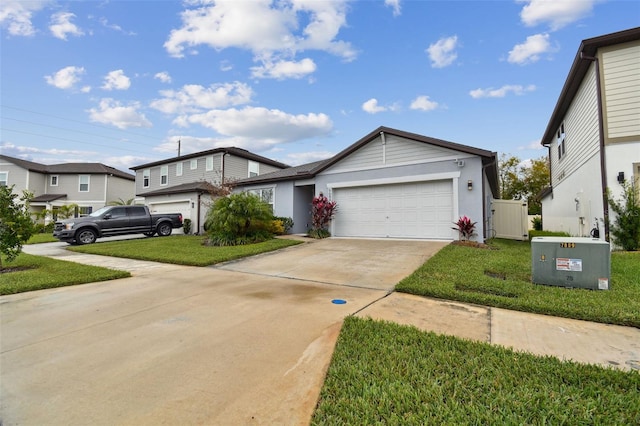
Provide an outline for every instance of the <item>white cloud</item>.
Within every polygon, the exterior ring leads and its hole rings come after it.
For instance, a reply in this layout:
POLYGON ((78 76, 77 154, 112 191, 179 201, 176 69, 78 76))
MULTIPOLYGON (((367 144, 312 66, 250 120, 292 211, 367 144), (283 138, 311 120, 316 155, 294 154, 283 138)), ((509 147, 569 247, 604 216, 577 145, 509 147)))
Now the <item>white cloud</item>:
POLYGON ((240 82, 232 82, 234 83, 215 84, 207 88, 200 85, 184 85, 181 90, 164 90, 160 92, 163 98, 152 101, 150 105, 153 108, 167 114, 180 114, 197 112, 201 112, 206 109, 215 109, 246 104, 250 102, 253 95, 253 91, 250 86, 240 82))
POLYGON ((526 41, 521 44, 517 44, 509 53, 508 62, 522 65, 538 61, 541 54, 552 51, 552 50, 549 40, 549 34, 538 34, 527 37, 526 41))
POLYGON ((69 66, 59 70, 54 74, 50 76, 45 76, 45 79, 48 84, 60 89, 72 89, 76 83, 80 82, 80 77, 85 73, 85 69, 82 67, 69 66))
POLYGON ((136 35, 136 33, 132 31, 125 31, 120 25, 114 24, 109 23, 109 22, 106 18, 102 17, 99 20, 100 24, 106 28, 111 29, 124 34, 132 36, 136 35))
POLYGON ((72 13, 68 12, 59 12, 51 15, 51 24, 49 28, 52 34, 58 39, 67 40, 67 35, 80 36, 85 34, 81 29, 71 22, 72 19, 76 17, 76 15, 72 13))
POLYGON ((125 75, 123 69, 111 71, 107 75, 104 79, 104 83, 101 87, 102 89, 110 91, 113 90, 126 90, 130 87, 131 83, 130 79, 125 75))
POLYGON ((33 156, 36 155, 40 158, 44 156, 71 156, 88 158, 86 157, 93 157, 97 154, 95 151, 73 150, 69 150, 54 148, 45 149, 37 147, 33 147, 20 145, 20 146, 8 142, 2 144, 0 147, 0 151, 8 155, 27 160, 41 162, 33 156))
POLYGON ((277 144, 291 142, 314 137, 327 135, 333 128, 333 123, 327 115, 314 113, 293 115, 276 109, 268 109, 260 107, 245 107, 241 109, 212 110, 205 113, 188 116, 188 123, 197 124, 215 131, 221 135, 228 136, 227 142, 245 148, 260 151, 272 147, 277 144))
POLYGON ((476 99, 483 98, 504 98, 507 94, 512 93, 516 95, 522 95, 528 92, 536 90, 536 85, 521 86, 523 85, 505 85, 497 89, 491 88, 484 89, 480 88, 473 90, 469 92, 470 96, 476 99))
POLYGON ((33 36, 36 32, 31 21, 33 13, 41 10, 49 4, 50 0, 35 0, 27 2, 19 0, 2 0, 0 3, 0 25, 7 28, 10 35, 17 36, 33 36))
POLYGON ((366 112, 372 114, 374 114, 388 110, 386 109, 388 108, 378 105, 378 100, 374 98, 371 98, 362 104, 362 109, 366 112))
POLYGON ((294 166, 305 164, 313 162, 327 159, 333 157, 335 153, 327 151, 308 151, 310 152, 290 153, 281 161, 287 164, 294 166))
POLYGON ((526 4, 523 8, 520 14, 522 22, 528 26, 534 26, 543 23, 548 23, 552 31, 557 30, 590 14, 597 0, 524 0, 526 4))
POLYGON ((401 9, 400 0, 385 0, 385 5, 392 8, 393 10, 393 16, 397 16, 401 15, 401 9))
POLYGON ((274 2, 270 0, 256 0, 251 2, 239 1, 231 1, 199 4, 200 7, 184 10, 181 15, 182 21, 181 28, 172 30, 164 46, 170 56, 179 57, 185 56, 185 48, 191 48, 193 53, 197 53, 193 48, 203 45, 219 50, 234 47, 251 51, 256 61, 268 63, 274 62, 273 57, 295 58, 296 53, 307 50, 316 50, 325 51, 347 60, 353 60, 357 53, 349 43, 336 39, 341 28, 346 25, 346 1, 308 1, 274 2))
POLYGON ((306 58, 299 61, 279 61, 274 63, 269 61, 265 61, 262 66, 254 67, 251 68, 253 78, 269 78, 281 80, 288 78, 300 79, 316 71, 316 65, 314 61, 308 58, 306 58))
POLYGON ((443 38, 430 45, 426 50, 432 63, 432 67, 437 68, 442 68, 451 65, 457 57, 455 50, 458 46, 458 40, 457 36, 450 36, 452 37, 443 38))
POLYGON ((171 83, 172 80, 170 75, 169 73, 165 71, 166 72, 159 72, 154 75, 154 78, 159 80, 164 83, 171 83))
POLYGON ((111 125, 120 129, 147 127, 152 127, 151 122, 146 118, 144 114, 139 112, 141 105, 137 102, 132 102, 128 105, 122 105, 120 102, 110 98, 103 98, 100 102, 98 108, 93 108, 88 111, 90 115, 90 119, 95 122, 111 125))
POLYGON ((415 110, 430 111, 436 109, 439 105, 437 102, 430 100, 429 96, 419 96, 414 100, 413 100, 410 106, 411 109, 415 110))

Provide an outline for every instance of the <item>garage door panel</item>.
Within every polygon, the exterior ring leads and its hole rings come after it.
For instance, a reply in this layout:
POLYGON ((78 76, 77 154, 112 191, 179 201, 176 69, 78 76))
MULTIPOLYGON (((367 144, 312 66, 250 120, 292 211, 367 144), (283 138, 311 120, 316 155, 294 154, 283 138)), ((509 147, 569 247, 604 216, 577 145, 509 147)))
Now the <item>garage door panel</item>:
POLYGON ((362 187, 342 188, 334 190, 334 198, 338 204, 338 213, 334 222, 334 235, 339 236, 409 238, 431 238, 452 239, 451 223, 453 219, 453 192, 451 179, 444 181, 420 182, 362 187))

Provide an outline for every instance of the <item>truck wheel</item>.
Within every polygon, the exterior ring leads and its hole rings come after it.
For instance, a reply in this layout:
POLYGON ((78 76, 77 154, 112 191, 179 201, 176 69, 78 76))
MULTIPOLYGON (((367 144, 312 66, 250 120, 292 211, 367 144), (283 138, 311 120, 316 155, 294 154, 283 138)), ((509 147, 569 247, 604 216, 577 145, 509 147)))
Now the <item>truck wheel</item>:
POLYGON ((170 224, 166 222, 162 222, 164 223, 159 224, 157 228, 157 234, 160 236, 167 236, 171 235, 172 231, 172 228, 170 224))
POLYGON ((91 244, 95 242, 97 238, 97 236, 96 232, 91 229, 87 228, 79 230, 76 234, 76 238, 75 239, 77 243, 83 245, 87 244, 91 244))

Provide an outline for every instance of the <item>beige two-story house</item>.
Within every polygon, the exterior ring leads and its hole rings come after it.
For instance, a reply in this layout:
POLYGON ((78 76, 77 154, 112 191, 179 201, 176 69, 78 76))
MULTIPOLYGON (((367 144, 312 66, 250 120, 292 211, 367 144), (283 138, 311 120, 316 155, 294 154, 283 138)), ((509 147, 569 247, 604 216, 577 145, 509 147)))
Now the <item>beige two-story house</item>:
POLYGON ((550 162, 551 184, 541 195, 543 226, 545 230, 566 232, 574 236, 590 236, 592 229, 598 228, 599 238, 609 240, 609 224, 606 218, 614 219, 614 213, 609 207, 606 194, 608 190, 614 198, 619 199, 622 192, 621 183, 640 178, 640 27, 583 40, 579 47, 565 83, 541 141, 547 147, 550 162))
POLYGON ((0 185, 7 186, 13 186, 13 192, 21 195, 24 189, 29 191, 34 195, 30 202, 30 208, 34 215, 46 209, 54 213, 53 218, 49 217, 45 221, 55 219, 55 213, 61 206, 76 204, 75 217, 89 214, 93 211, 115 201, 133 199, 135 191, 135 176, 100 163, 67 163, 47 165, 12 157, 5 155, 0 155, 0 185))
POLYGON ((183 218, 192 220, 192 232, 202 233, 205 216, 215 197, 216 187, 231 184, 238 180, 260 175, 287 168, 287 165, 236 147, 228 147, 203 151, 136 166, 131 168, 135 173, 135 193, 149 208, 152 213, 182 213, 183 218))

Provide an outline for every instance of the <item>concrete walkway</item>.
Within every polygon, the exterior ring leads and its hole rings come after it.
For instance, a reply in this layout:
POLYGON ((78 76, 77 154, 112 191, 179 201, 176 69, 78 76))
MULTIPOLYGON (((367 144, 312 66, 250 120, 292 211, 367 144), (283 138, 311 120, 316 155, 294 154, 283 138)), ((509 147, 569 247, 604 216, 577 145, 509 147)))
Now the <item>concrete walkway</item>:
POLYGON ((427 330, 512 347, 534 353, 629 370, 640 368, 640 330, 510 311, 390 292, 392 287, 445 244, 434 242, 378 241, 328 239, 210 268, 198 268, 78 254, 64 250, 65 244, 55 243, 24 247, 28 253, 131 271, 133 278, 0 297, 0 424, 94 425, 109 424, 309 424, 344 316, 352 315, 389 320, 427 330), (336 299, 345 300, 345 304, 331 303, 336 299))

